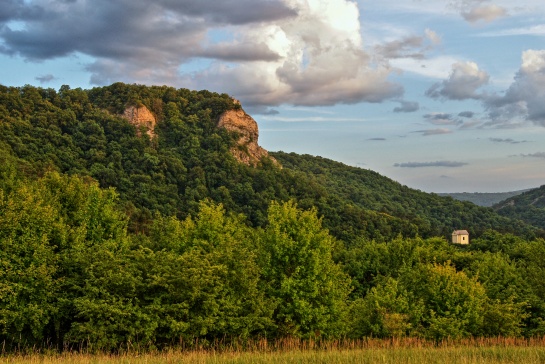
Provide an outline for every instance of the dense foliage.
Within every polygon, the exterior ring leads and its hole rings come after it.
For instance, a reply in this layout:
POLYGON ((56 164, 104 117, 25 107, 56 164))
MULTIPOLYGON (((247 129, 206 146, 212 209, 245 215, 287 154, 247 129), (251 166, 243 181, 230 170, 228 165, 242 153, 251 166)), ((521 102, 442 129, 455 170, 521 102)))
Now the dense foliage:
POLYGON ((17 177, 13 169, 3 165, 0 197, 0 339, 10 347, 52 345, 67 346, 84 344, 110 350, 126 343, 156 346, 225 338, 288 337, 365 337, 417 336, 429 339, 460 338, 475 336, 528 336, 545 334, 545 284, 542 272, 545 267, 545 240, 530 241, 511 235, 488 232, 468 246, 455 246, 440 238, 399 238, 386 242, 378 242, 362 238, 347 247, 329 234, 315 210, 301 210, 294 202, 272 203, 268 210, 266 228, 249 228, 244 216, 225 212, 223 207, 208 200, 202 201, 195 216, 180 220, 173 216, 156 215, 147 234, 132 234, 127 231, 127 216, 118 209, 118 197, 112 189, 102 189, 92 180, 50 172, 35 181, 17 177))
POLYGON ((87 345, 110 350, 131 343, 150 347, 215 340, 292 337, 311 338, 415 336, 434 340, 475 336, 528 336, 545 334, 545 242, 535 227, 497 215, 492 210, 412 190, 377 174, 317 157, 274 152, 283 169, 265 159, 257 169, 238 163, 229 152, 236 138, 215 126, 218 115, 235 106, 227 95, 159 87, 116 84, 91 90, 20 88, 0 87, 0 340, 7 348, 48 346, 73 348, 87 345), (158 116, 157 137, 151 139, 118 115, 129 105, 145 105, 158 116), (454 246, 444 239, 455 227, 469 228, 474 237, 470 246, 454 246))
POLYGON ((545 229, 545 185, 508 199, 499 203, 494 206, 494 209, 501 215, 511 218, 519 219, 529 224, 545 229))
POLYGON ((119 195, 123 210, 129 217, 129 231, 146 233, 156 212, 182 219, 197 212, 200 201, 207 198, 223 205, 227 211, 245 214, 252 227, 265 226, 269 202, 295 200, 304 209, 316 207, 319 215, 324 217, 324 224, 334 236, 348 243, 360 236, 383 241, 395 238, 399 234, 409 237, 449 236, 453 229, 468 229, 474 237, 489 229, 533 237, 536 231, 528 225, 496 215, 492 210, 410 189, 372 171, 351 167, 323 158, 274 152, 283 169, 264 159, 260 168, 252 168, 237 162, 230 153, 236 138, 216 126, 218 116, 226 110, 238 107, 228 95, 166 87, 150 87, 117 83, 110 86, 88 90, 74 89, 64 86, 58 91, 27 86, 19 88, 0 86, 0 154, 14 158, 18 170, 32 178, 53 170, 71 175, 88 176, 96 180, 102 188, 114 187, 119 195), (145 105, 157 117, 156 138, 151 139, 120 116, 128 105, 145 105))

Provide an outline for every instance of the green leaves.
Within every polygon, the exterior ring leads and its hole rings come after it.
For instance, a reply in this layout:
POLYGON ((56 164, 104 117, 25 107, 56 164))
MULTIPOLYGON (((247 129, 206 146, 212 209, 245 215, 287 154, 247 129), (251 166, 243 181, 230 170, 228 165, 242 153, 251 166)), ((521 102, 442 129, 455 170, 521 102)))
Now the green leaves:
POLYGON ((349 326, 348 335, 354 338, 360 338, 365 336, 382 337, 401 337, 411 335, 415 329, 419 327, 420 320, 422 316, 424 308, 422 302, 418 300, 412 300, 406 288, 404 287, 395 279, 389 277, 381 279, 379 283, 369 291, 365 297, 354 300, 350 305, 350 311, 348 323, 349 326))
POLYGON ((25 333, 25 340, 33 341, 43 339, 43 330, 56 310, 54 303, 57 284, 55 276, 58 257, 54 253, 55 243, 61 243, 63 232, 58 222, 58 212, 48 205, 39 186, 29 186, 19 185, 12 192, 5 195, 0 189, 0 336, 16 342, 21 338, 21 333, 25 333))
POLYGON ((268 225, 262 234, 261 248, 262 252, 263 272, 267 295, 273 299, 276 305, 273 317, 281 336, 287 335, 308 337, 313 336, 334 336, 342 331, 342 317, 344 313, 345 301, 350 289, 350 280, 331 259, 334 240, 322 227, 315 210, 307 211, 298 210, 293 201, 282 204, 273 202, 269 208, 268 225))
MULTIPOLYGON (((471 251, 452 245, 441 239, 407 239, 399 238, 386 243, 371 242, 363 240, 338 255, 343 267, 352 277, 356 288, 353 294, 354 300, 350 305, 349 335, 353 337, 370 336, 378 337, 401 336, 419 336, 439 340, 445 338, 461 338, 471 336, 519 336, 540 328, 540 320, 532 321, 532 313, 542 312, 541 300, 534 295, 541 285, 533 282, 531 290, 528 280, 531 275, 526 274, 523 267, 515 263, 506 253, 471 251)), ((510 247, 513 256, 519 256, 520 249, 527 250, 528 246, 519 242, 510 247)), ((537 252, 533 256, 536 261, 541 261, 537 252)), ((532 243, 531 246, 538 247, 538 243, 532 243)), ((531 263, 526 258, 524 264, 531 263)))
POLYGON ((53 172, 36 181, 20 180, 13 182, 8 193, 0 190, 0 286, 0 337, 12 342, 23 341, 29 343, 36 343, 49 338, 56 338, 63 334, 59 331, 64 322, 72 319, 71 300, 82 291, 81 271, 89 261, 90 253, 100 252, 99 247, 109 246, 122 247, 126 241, 126 218, 115 209, 115 195, 113 191, 101 190, 96 183, 87 183, 76 177, 62 176, 53 172))
POLYGON ((405 287, 413 286, 410 290, 413 298, 417 300, 422 300, 426 308, 422 318, 423 336, 437 340, 449 337, 454 339, 468 337, 479 331, 483 321, 483 305, 486 301, 485 289, 474 279, 469 278, 465 273, 456 271, 454 267, 448 264, 442 265, 431 265, 421 266, 401 276, 400 279, 405 287))
POLYGON ((105 348, 112 348, 124 342, 157 343, 190 340, 197 338, 210 339, 227 336, 246 338, 264 331, 271 326, 270 315, 270 304, 258 287, 260 270, 256 263, 252 230, 245 226, 240 216, 227 216, 221 205, 215 205, 209 202, 202 202, 196 219, 188 218, 182 222, 176 219, 157 216, 149 237, 143 236, 134 238, 133 247, 119 246, 114 250, 112 246, 100 246, 87 253, 82 274, 85 285, 74 302, 75 321, 68 334, 69 341, 88 340, 105 348))

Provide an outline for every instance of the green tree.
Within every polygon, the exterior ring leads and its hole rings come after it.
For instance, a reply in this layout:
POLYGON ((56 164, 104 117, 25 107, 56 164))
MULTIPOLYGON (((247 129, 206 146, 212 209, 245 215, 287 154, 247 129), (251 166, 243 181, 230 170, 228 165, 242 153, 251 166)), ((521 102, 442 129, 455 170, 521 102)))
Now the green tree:
POLYGON ((444 262, 456 256, 457 252, 453 245, 440 238, 423 239, 419 238, 405 238, 398 236, 397 238, 386 242, 378 242, 360 238, 338 254, 338 260, 342 263, 344 271, 352 277, 354 289, 352 295, 355 299, 364 297, 370 289, 376 286, 377 282, 386 277, 398 278, 401 272, 412 269, 421 264, 437 262, 444 262))
POLYGON ((527 310, 529 305, 527 301, 531 296, 531 290, 520 269, 509 258, 506 254, 485 252, 477 257, 466 271, 470 277, 476 277, 485 289, 488 298, 484 306, 484 318, 482 336, 500 336, 516 337, 522 334, 525 319, 529 316, 527 310))
POLYGON ((525 335, 545 335, 545 277, 543 273, 545 269, 545 240, 539 239, 534 241, 517 243, 513 248, 510 255, 517 261, 517 267, 529 289, 521 300, 528 301, 530 317, 526 321, 525 335))
POLYGON ((0 340, 5 340, 9 343, 18 343, 35 344, 44 339, 44 331, 57 311, 56 305, 58 282, 55 278, 58 258, 55 254, 55 245, 63 231, 59 228, 58 213, 44 199, 40 188, 32 184, 26 186, 22 184, 7 195, 0 189, 0 340))
POLYGON ((222 206, 203 201, 198 214, 195 218, 189 217, 181 222, 176 219, 157 216, 150 230, 150 235, 132 237, 131 249, 119 244, 105 244, 90 251, 83 266, 84 283, 81 289, 82 294, 74 299, 75 320, 68 335, 70 341, 88 340, 101 348, 113 348, 128 342, 156 345, 184 341, 192 342, 196 338, 210 340, 224 336, 246 338, 264 331, 271 326, 271 307, 258 287, 260 276, 253 244, 253 230, 245 226, 241 216, 226 215, 222 206))
POLYGON ((342 323, 346 305, 346 298, 350 291, 350 280, 332 260, 332 251, 335 241, 321 225, 321 220, 317 216, 316 210, 300 211, 292 201, 281 204, 274 202, 269 207, 267 227, 262 231, 261 242, 263 273, 267 295, 273 299, 276 305, 273 317, 279 335, 286 335, 307 337, 318 336, 337 336, 344 330, 342 323))
POLYGON ((406 288, 402 287, 397 280, 390 277, 382 277, 376 286, 370 289, 364 298, 359 298, 352 302, 350 306, 350 316, 349 321, 350 325, 349 336, 353 338, 359 338, 368 336, 377 337, 397 337, 408 336, 418 329, 424 310, 424 305, 422 300, 411 300, 406 288))
POLYGON ((446 338, 463 338, 479 334, 483 324, 483 307, 487 299, 484 288, 475 278, 470 278, 463 272, 457 272, 453 266, 446 264, 431 264, 421 265, 405 272, 400 277, 400 282, 410 293, 410 301, 422 301, 424 305, 424 310, 421 321, 420 335, 431 339, 440 340, 446 338))

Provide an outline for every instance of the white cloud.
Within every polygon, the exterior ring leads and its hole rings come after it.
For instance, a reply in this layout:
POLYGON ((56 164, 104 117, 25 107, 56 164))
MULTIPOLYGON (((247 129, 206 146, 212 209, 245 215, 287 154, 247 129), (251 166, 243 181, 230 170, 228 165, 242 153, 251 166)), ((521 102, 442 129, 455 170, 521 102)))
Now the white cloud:
POLYGON ((441 44, 442 40, 441 36, 434 31, 432 30, 427 28, 426 30, 425 28, 425 34, 428 40, 430 40, 433 45, 437 45, 441 44))
POLYGON ((494 4, 490 4, 492 5, 476 6, 468 10, 461 13, 462 17, 467 21, 471 23, 475 23, 481 21, 490 22, 505 16, 507 15, 506 9, 494 4))
POLYGON ((456 100, 473 99, 480 99, 483 95, 477 93, 477 90, 484 85, 488 83, 489 79, 489 75, 484 71, 480 70, 478 66, 475 62, 458 62, 452 65, 452 71, 449 78, 439 83, 434 84, 431 88, 426 91, 426 95, 433 98, 456 100))
POLYGON ((533 122, 538 125, 545 126, 545 50, 528 50, 523 52, 521 66, 513 82, 507 90, 504 95, 491 95, 484 100, 485 105, 489 111, 489 116, 493 121, 502 123, 520 120, 528 120, 533 122))
POLYGON ((274 25, 266 24, 240 29, 238 35, 241 42, 251 44, 264 44, 273 52, 279 55, 281 59, 264 62, 243 62, 230 66, 218 63, 207 69, 184 77, 185 84, 223 91, 234 95, 246 104, 253 105, 277 105, 282 104, 305 105, 332 105, 338 103, 379 102, 389 98, 400 96, 403 92, 402 87, 387 80, 392 71, 388 63, 372 63, 369 55, 363 52, 358 9, 355 3, 345 0, 328 1, 324 0, 286 0, 290 7, 296 9, 298 16, 277 21, 274 25))

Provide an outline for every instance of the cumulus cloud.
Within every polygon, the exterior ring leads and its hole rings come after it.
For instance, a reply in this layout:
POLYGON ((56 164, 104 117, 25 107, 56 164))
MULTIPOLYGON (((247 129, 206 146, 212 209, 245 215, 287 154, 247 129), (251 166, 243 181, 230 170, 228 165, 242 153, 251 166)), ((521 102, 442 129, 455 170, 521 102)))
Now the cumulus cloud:
POLYGON ((481 99, 484 95, 476 92, 482 86, 487 84, 489 80, 489 75, 484 71, 480 70, 477 64, 473 62, 458 62, 452 65, 452 71, 447 79, 433 85, 426 91, 426 95, 435 99, 461 100, 470 99, 481 99))
POLYGON ((400 104, 400 106, 395 107, 392 112, 398 113, 402 113, 400 112, 406 113, 418 111, 420 107, 418 102, 414 102, 401 100, 397 102, 401 103, 400 104))
POLYGON ((434 99, 447 100, 458 100, 473 99, 481 101, 487 113, 487 117, 481 121, 463 122, 463 118, 473 118, 476 113, 469 111, 463 111, 458 114, 459 118, 455 119, 451 115, 431 114, 425 115, 426 119, 436 125, 447 125, 464 124, 460 127, 467 127, 479 124, 486 127, 505 128, 518 128, 530 122, 545 127, 545 75, 545 50, 528 50, 523 52, 521 65, 512 83, 505 92, 495 93, 479 92, 479 88, 487 84, 490 76, 484 71, 479 69, 478 65, 473 62, 457 62, 452 67, 452 71, 448 79, 436 83, 426 91, 426 95, 434 99))
POLYGON ((507 12, 505 8, 499 6, 494 4, 489 4, 491 5, 476 6, 472 8, 467 11, 463 11, 461 14, 465 20, 471 23, 475 23, 481 21, 487 22, 491 22, 495 20, 506 16, 507 12))
POLYGON ((290 18, 278 21, 273 25, 264 26, 257 30, 248 28, 241 37, 252 43, 263 42, 283 58, 275 62, 266 62, 242 63, 232 66, 216 63, 206 70, 189 75, 184 79, 185 83, 192 85, 202 85, 210 89, 228 88, 228 92, 235 95, 247 104, 254 105, 264 104, 275 105, 286 103, 297 105, 332 105, 338 103, 379 102, 389 98, 401 96, 403 90, 400 86, 387 80, 391 70, 387 63, 372 63, 369 56, 363 52, 357 4, 352 2, 343 0, 328 1, 318 0, 304 2, 292 0, 299 15, 296 19, 290 18))
MULTIPOLYGON (((0 8, 0 51, 6 54, 20 56, 29 61, 39 61, 82 54, 92 57, 95 61, 85 67, 91 74, 91 83, 101 85, 118 81, 170 85, 231 93, 249 107, 272 106, 285 103, 297 105, 332 105, 338 103, 379 102, 392 98, 399 98, 404 91, 401 86, 388 80, 392 70, 387 62, 373 60, 363 49, 357 3, 348 0, 224 0, 210 5, 207 1, 184 0, 158 0, 153 2, 141 0, 80 0, 76 1, 36 0, 29 2, 18 0, 6 0, 0 8), (187 63, 200 58, 208 59, 206 66, 184 70, 187 63), (10 27, 10 20, 25 25, 19 28, 10 27)), ((424 35, 425 42, 433 44, 440 38, 430 30, 424 35)))
POLYGON ((515 77, 514 81, 503 95, 491 95, 484 100, 485 106, 489 112, 489 116, 492 121, 498 123, 502 123, 520 120, 528 120, 533 122, 538 125, 545 126, 545 50, 528 50, 522 53, 522 64, 515 77))
POLYGON ((398 163, 394 164, 395 167, 412 168, 435 167, 444 167, 455 168, 464 166, 468 164, 468 163, 461 162, 455 161, 437 161, 433 162, 416 162, 398 163))

